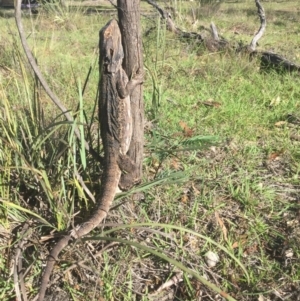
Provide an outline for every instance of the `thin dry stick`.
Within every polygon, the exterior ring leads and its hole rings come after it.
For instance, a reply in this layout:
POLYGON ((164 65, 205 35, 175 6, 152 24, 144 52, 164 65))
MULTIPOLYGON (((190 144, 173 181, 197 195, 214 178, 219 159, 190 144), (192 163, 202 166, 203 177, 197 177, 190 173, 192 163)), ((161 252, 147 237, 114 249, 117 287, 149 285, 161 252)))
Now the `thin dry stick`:
POLYGON ((21 253, 26 242, 32 231, 29 227, 30 225, 29 223, 25 223, 22 230, 20 234, 20 239, 17 245, 16 253, 14 259, 14 285, 16 296, 17 301, 27 301, 27 297, 26 292, 24 281, 24 276, 22 264, 22 258, 21 253), (20 290, 21 287, 21 292, 20 290))
POLYGON ((220 41, 220 40, 217 29, 214 23, 212 21, 210 25, 210 26, 212 34, 214 40, 219 41, 220 41))
POLYGON ((188 32, 184 31, 177 27, 175 23, 173 22, 171 14, 159 7, 159 5, 153 0, 146 0, 146 2, 156 8, 160 14, 162 18, 163 19, 164 19, 167 25, 167 29, 172 32, 184 38, 191 38, 197 40, 197 41, 202 43, 204 40, 203 36, 200 34, 193 32, 188 32))
POLYGON ((256 49, 257 44, 258 40, 262 37, 264 32, 266 28, 266 18, 264 9, 260 3, 260 1, 259 0, 255 0, 256 6, 258 10, 258 14, 260 19, 261 25, 258 31, 252 40, 249 47, 251 51, 255 51, 256 49))
MULTIPOLYGON (((22 301, 22 300, 19 284, 18 274, 17 267, 17 263, 18 259, 16 255, 14 266, 14 287, 16 296, 16 300, 18 301, 22 301)), ((19 257, 19 254, 18 255, 19 257)))
POLYGON ((172 17, 170 13, 165 10, 164 10, 160 7, 159 6, 154 0, 146 0, 148 3, 157 9, 163 19, 165 19, 169 30, 172 32, 177 33, 181 33, 182 31, 178 28, 176 26, 172 19, 172 17))
MULTIPOLYGON (((83 265, 87 260, 88 262, 89 258, 86 258, 72 265, 64 271, 64 274, 68 273, 70 271, 75 268, 79 266, 84 267, 83 265)), ((93 255, 94 258, 99 257, 103 252, 112 247, 119 244, 119 242, 112 242, 110 243, 102 249, 98 251, 95 255, 93 255)))
POLYGON ((169 280, 165 282, 154 292, 150 294, 149 295, 149 296, 154 297, 158 295, 158 294, 164 290, 169 288, 174 285, 176 286, 181 282, 183 281, 183 272, 178 272, 173 276, 169 279, 169 280))
MULTIPOLYGON (((17 0, 15 8, 15 18, 22 45, 29 62, 36 76, 45 90, 48 95, 58 108, 62 111, 66 118, 70 122, 74 122, 74 119, 65 107, 58 98, 52 91, 44 78, 37 65, 29 47, 26 38, 24 31, 23 25, 21 21, 21 0, 17 0)), ((87 187, 79 173, 75 169, 75 175, 77 179, 90 199, 95 203, 95 199, 93 195, 87 187)), ((92 149, 86 141, 84 141, 84 145, 87 151, 89 151, 98 161, 100 156, 97 156, 96 152, 92 149)), ((77 126, 75 129, 75 133, 79 140, 81 139, 81 135, 77 126)))

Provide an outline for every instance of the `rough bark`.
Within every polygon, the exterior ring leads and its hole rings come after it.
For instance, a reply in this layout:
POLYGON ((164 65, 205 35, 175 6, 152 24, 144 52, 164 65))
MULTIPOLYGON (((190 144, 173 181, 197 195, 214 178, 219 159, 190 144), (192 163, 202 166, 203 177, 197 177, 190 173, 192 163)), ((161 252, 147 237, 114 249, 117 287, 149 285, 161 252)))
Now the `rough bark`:
POLYGON ((260 53, 261 57, 261 61, 260 68, 265 71, 269 70, 273 70, 279 73, 282 72, 300 72, 300 65, 298 65, 277 54, 272 52, 267 52, 265 51, 260 53))
MULTIPOLYGON (((118 0, 117 3, 119 23, 122 37, 122 41, 124 53, 123 67, 129 78, 133 77, 138 71, 143 72, 142 42, 140 20, 140 0, 118 0)), ((143 147, 144 145, 144 107, 142 95, 142 86, 140 85, 134 89, 131 95, 131 110, 133 118, 133 134, 128 154, 132 161, 136 164, 138 172, 138 177, 141 178, 142 174, 143 147)))

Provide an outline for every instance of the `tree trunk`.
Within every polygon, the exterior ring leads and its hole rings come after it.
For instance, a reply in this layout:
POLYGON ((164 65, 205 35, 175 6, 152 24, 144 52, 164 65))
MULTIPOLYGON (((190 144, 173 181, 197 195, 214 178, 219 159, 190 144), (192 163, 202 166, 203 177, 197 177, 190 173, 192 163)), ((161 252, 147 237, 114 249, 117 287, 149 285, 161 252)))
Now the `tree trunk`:
MULTIPOLYGON (((122 42, 124 53, 123 68, 128 75, 129 79, 138 72, 143 72, 142 41, 140 19, 140 0, 117 0, 119 24, 122 37, 122 42)), ((138 171, 138 177, 141 178, 142 174, 143 149, 144 143, 144 107, 142 95, 142 85, 137 86, 131 94, 131 108, 133 119, 133 135, 129 150, 128 155, 137 165, 138 171)))

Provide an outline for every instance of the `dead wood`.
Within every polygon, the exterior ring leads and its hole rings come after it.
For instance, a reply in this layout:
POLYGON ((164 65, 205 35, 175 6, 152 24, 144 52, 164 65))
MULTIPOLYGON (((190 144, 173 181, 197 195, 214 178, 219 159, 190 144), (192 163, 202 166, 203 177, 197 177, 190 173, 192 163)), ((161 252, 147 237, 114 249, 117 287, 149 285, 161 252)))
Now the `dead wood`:
POLYGON ((159 11, 160 17, 166 21, 167 29, 176 34, 180 37, 185 38, 192 39, 198 43, 204 44, 208 51, 213 52, 230 49, 237 53, 242 53, 247 55, 251 58, 256 57, 262 62, 260 63, 261 70, 273 70, 282 72, 300 72, 300 66, 292 62, 278 54, 267 51, 260 51, 256 50, 257 44, 262 37, 266 29, 266 25, 267 25, 265 12, 259 0, 255 0, 258 14, 260 21, 260 27, 255 35, 249 45, 241 45, 237 46, 223 38, 220 38, 214 23, 211 23, 210 28, 211 37, 206 37, 198 33, 192 32, 186 32, 177 27, 172 18, 171 13, 163 9, 153 0, 145 0, 151 5, 159 11))
POLYGON ((162 284, 155 292, 151 294, 151 296, 155 296, 156 295, 162 291, 169 288, 174 285, 176 286, 177 285, 181 282, 183 281, 183 272, 178 272, 167 281, 162 284))
POLYGON ((273 70, 277 72, 300 72, 300 65, 298 65, 275 53, 271 52, 262 52, 260 53, 261 57, 261 62, 260 66, 262 70, 268 71, 269 70, 273 70))
POLYGON ((212 22, 211 22, 210 26, 212 33, 212 37, 213 35, 214 40, 219 41, 220 41, 220 37, 219 37, 217 29, 214 23, 212 22))
POLYGON ((167 29, 172 32, 176 34, 181 38, 187 39, 191 39, 202 45, 206 46, 208 50, 212 52, 219 51, 224 49, 228 46, 228 42, 224 39, 219 37, 216 27, 213 23, 211 25, 210 38, 195 32, 187 32, 182 30, 178 27, 176 25, 172 19, 171 13, 166 10, 162 9, 154 0, 146 0, 150 5, 157 9, 161 17, 166 23, 167 29))
POLYGON ((256 6, 258 10, 258 14, 260 19, 260 23, 261 23, 260 27, 258 31, 252 40, 249 46, 250 51, 255 51, 256 49, 257 44, 258 40, 262 37, 266 28, 266 20, 265 13, 264 9, 260 3, 259 0, 255 0, 256 6))
POLYGON ((22 253, 22 251, 23 253, 29 236, 30 237, 32 233, 32 226, 30 222, 26 222, 23 226, 20 235, 19 241, 18 241, 14 259, 13 269, 14 273, 14 287, 16 295, 16 300, 19 301, 27 301, 26 288, 24 280, 23 258, 22 253))
POLYGON ((292 62, 278 54, 272 52, 266 51, 256 51, 257 42, 262 36, 266 28, 266 18, 264 9, 261 4, 259 0, 255 0, 256 6, 257 7, 261 25, 258 31, 252 40, 248 48, 250 55, 259 56, 261 61, 260 66, 261 70, 267 71, 269 70, 273 70, 277 72, 300 72, 300 66, 292 62))
MULTIPOLYGON (((122 43, 124 54, 123 64, 122 66, 129 78, 131 78, 138 72, 143 74, 143 56, 140 16, 140 0, 118 0, 117 4, 119 24, 122 38, 122 43)), ((141 179, 142 175, 142 165, 144 149, 144 114, 143 91, 143 86, 140 85, 134 89, 131 95, 131 111, 133 126, 133 130, 131 142, 127 156, 135 163, 137 170, 136 178, 141 179)))

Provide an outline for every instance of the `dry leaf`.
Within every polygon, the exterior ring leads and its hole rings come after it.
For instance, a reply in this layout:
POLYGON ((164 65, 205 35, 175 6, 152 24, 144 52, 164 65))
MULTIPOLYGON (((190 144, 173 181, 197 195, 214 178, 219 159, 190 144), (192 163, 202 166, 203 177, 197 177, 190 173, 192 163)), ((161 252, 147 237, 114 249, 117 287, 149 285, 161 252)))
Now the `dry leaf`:
POLYGON ((218 223, 221 228, 222 232, 223 232, 224 240, 227 241, 227 234, 228 232, 226 227, 223 221, 220 217, 218 213, 219 212, 215 212, 215 216, 218 223))
POLYGON ((269 162, 270 161, 278 160, 280 156, 284 153, 284 150, 283 149, 277 152, 271 153, 268 158, 269 162))
POLYGON ((200 103, 206 106, 211 107, 219 108, 221 105, 221 103, 211 100, 213 99, 209 99, 206 101, 200 101, 200 103))
POLYGON ((192 187, 194 194, 195 195, 199 195, 200 193, 200 192, 194 185, 194 183, 192 183, 192 187))
POLYGON ((237 241, 232 244, 232 248, 234 249, 239 247, 239 243, 237 241))
POLYGON ((276 128, 277 127, 280 127, 286 124, 288 122, 284 121, 279 121, 275 123, 276 128))
POLYGON ((180 170, 180 167, 178 158, 173 157, 171 163, 171 167, 175 170, 180 170))
POLYGON ((245 250, 243 253, 245 255, 249 255, 258 251, 258 247, 257 244, 255 244, 251 246, 246 249, 245 250))
POLYGON ((156 158, 152 158, 151 165, 153 168, 158 168, 160 164, 159 160, 156 158))
POLYGON ((215 252, 209 251, 204 255, 205 259, 205 260, 208 266, 209 267, 211 268, 216 266, 216 265, 219 261, 219 256, 215 252))
POLYGON ((292 134, 290 137, 291 141, 292 140, 300 141, 300 135, 292 134))
POLYGON ((188 194, 183 194, 181 198, 181 202, 183 203, 187 203, 189 199, 187 195, 188 194))
POLYGON ((259 295, 258 300, 259 301, 264 301, 264 299, 263 295, 259 295))
POLYGON ((179 124, 182 129, 183 129, 184 135, 186 137, 191 137, 193 134, 193 130, 187 126, 187 125, 184 121, 180 121, 179 124))
POLYGON ((239 247, 241 244, 241 246, 246 245, 244 244, 248 241, 247 240, 246 238, 242 238, 239 242, 237 241, 236 241, 232 244, 232 248, 234 249, 239 247))
POLYGON ((276 96, 278 97, 272 99, 270 103, 270 106, 276 106, 280 104, 281 100, 280 96, 276 96))
POLYGON ((269 161, 273 161, 277 159, 279 159, 277 158, 281 155, 278 153, 274 153, 270 154, 268 159, 269 161))

